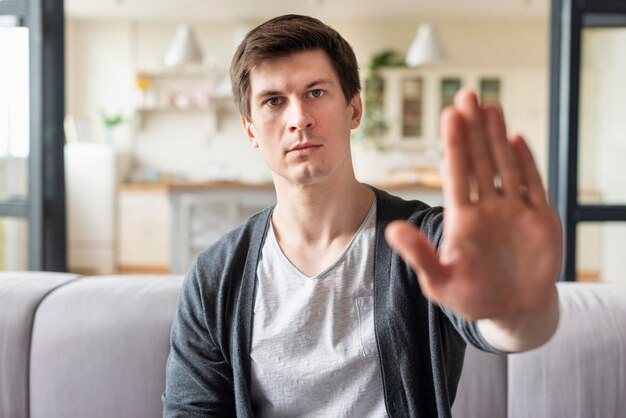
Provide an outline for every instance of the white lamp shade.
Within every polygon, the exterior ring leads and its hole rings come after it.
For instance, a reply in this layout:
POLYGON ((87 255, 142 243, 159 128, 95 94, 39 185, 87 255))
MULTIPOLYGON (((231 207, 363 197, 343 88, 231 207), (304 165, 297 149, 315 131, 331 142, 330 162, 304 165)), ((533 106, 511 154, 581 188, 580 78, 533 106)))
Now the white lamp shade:
POLYGON ((179 25, 174 38, 169 47, 164 58, 164 64, 168 67, 175 67, 190 63, 202 63, 202 54, 199 46, 192 29, 186 25, 179 25))
POLYGON ((416 36, 408 50, 406 57, 406 64, 410 67, 414 67, 426 65, 442 61, 445 57, 445 53, 434 29, 430 24, 423 24, 419 26, 416 36))

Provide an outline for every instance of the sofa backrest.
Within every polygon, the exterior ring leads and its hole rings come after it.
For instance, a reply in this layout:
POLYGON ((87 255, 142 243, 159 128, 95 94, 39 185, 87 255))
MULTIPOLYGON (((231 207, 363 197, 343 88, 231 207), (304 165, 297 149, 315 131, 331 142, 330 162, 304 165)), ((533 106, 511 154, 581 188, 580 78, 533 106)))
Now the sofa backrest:
POLYGON ((74 417, 105 418, 162 417, 161 395, 164 390, 166 360, 169 352, 169 337, 182 277, 178 276, 113 276, 83 278, 50 294, 41 304, 36 314, 33 330, 30 375, 30 418, 70 418, 74 417))
POLYGON ((497 418, 501 417, 518 418, 614 418, 626 416, 626 286, 612 284, 558 283, 561 318, 558 330, 551 340, 542 347, 524 353, 501 356, 478 352, 469 346, 467 350, 464 369, 453 410, 454 418, 497 418))
POLYGON ((537 417, 554 418, 626 417, 626 286, 605 284, 558 283, 561 308, 561 320, 557 332, 548 343, 536 350, 508 356, 508 417, 513 418, 537 417))
MULTIPOLYGON (((162 417, 161 395, 164 389, 165 369, 169 348, 169 336, 182 276, 116 276, 79 279, 75 276, 46 273, 4 273, 0 274, 0 417, 20 418, 127 417, 162 417)), ((626 405, 626 286, 558 283, 562 315, 559 329, 551 341, 537 350, 508 356, 486 354, 469 347, 453 412, 454 418, 545 417, 625 417, 626 405)))
POLYGON ((466 350, 463 370, 457 391, 457 395, 452 407, 452 415, 456 418, 497 418, 506 417, 507 413, 507 357, 484 352, 469 345, 466 350))
POLYGON ((0 417, 25 418, 29 416, 28 404, 29 400, 28 375, 32 328, 35 313, 42 300, 55 289, 76 279, 78 276, 71 274, 19 272, 0 272, 0 417))

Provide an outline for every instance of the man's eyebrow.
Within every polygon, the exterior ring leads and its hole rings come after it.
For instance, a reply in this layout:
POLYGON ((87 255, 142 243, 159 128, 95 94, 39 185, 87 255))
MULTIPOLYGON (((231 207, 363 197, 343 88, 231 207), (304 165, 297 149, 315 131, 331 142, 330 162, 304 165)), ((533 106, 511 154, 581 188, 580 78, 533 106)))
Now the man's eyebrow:
POLYGON ((263 90, 261 91, 255 95, 256 100, 260 100, 266 97, 276 96, 281 94, 281 92, 277 90, 263 90))
POLYGON ((318 79, 311 82, 306 85, 306 89, 308 89, 317 86, 321 84, 331 84, 333 80, 329 79, 318 79))
MULTIPOLYGON (((278 96, 282 94, 281 91, 277 90, 268 89, 266 90, 262 90, 255 95, 255 100, 261 100, 267 97, 278 96)), ((305 85, 305 89, 310 89, 310 88, 325 84, 333 84, 331 79, 322 78, 310 82, 305 85)))

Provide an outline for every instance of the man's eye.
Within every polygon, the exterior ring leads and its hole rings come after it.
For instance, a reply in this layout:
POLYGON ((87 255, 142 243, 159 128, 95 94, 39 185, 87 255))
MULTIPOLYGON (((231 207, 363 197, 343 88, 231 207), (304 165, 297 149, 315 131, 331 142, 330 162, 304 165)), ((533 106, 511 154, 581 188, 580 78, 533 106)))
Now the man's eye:
POLYGON ((324 95, 324 91, 321 89, 310 90, 310 95, 315 98, 318 98, 324 95))
POLYGON ((280 98, 271 98, 267 100, 266 101, 265 103, 273 107, 280 105, 282 102, 280 98))

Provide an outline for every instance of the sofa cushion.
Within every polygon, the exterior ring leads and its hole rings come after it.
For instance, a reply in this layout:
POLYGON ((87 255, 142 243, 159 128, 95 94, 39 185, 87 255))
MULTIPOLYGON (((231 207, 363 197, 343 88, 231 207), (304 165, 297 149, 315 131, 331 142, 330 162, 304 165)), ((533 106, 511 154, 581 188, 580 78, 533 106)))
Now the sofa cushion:
POLYGON ((624 416, 626 409, 626 286, 603 284, 559 283, 558 287, 562 313, 559 327, 554 337, 544 346, 529 352, 509 356, 509 418, 533 417, 568 418, 613 417, 624 416))
POLYGON ((41 301, 53 290, 77 278, 77 275, 53 273, 18 272, 0 272, 0 417, 24 418, 28 417, 28 374, 32 327, 34 315, 41 301))
POLYGON ((169 352, 169 336, 182 276, 105 276, 82 278, 71 285, 60 289, 44 300, 36 314, 33 332, 30 379, 31 385, 30 407, 32 418, 87 417, 91 418, 162 417, 161 395, 164 390, 166 360, 169 352))
POLYGON ((469 345, 466 351, 463 369, 455 401, 452 407, 452 416, 456 418, 472 418, 505 417, 507 412, 507 357, 503 355, 497 355, 481 351, 469 345))

